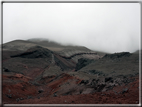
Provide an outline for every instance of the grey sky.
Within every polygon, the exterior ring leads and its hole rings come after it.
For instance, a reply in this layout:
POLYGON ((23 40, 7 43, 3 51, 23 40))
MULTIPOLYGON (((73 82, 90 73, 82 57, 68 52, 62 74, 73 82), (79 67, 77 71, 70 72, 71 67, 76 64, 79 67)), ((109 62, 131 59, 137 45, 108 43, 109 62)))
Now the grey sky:
POLYGON ((82 45, 94 50, 98 50, 108 52, 113 52, 128 51, 133 52, 139 49, 140 41, 140 4, 136 3, 3 3, 3 42, 5 43, 13 40, 20 39, 26 40, 32 38, 45 38, 51 40, 56 41, 63 44, 67 44, 82 45))

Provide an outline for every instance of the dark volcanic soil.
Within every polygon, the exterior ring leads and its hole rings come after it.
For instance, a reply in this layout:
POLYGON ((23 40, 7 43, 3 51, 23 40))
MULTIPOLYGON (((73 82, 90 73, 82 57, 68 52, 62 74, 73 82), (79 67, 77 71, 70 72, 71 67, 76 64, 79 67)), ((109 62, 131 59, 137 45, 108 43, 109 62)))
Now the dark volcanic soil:
MULTIPOLYGON (((48 49, 34 44, 32 48, 28 45, 33 43, 28 42, 26 50, 19 50, 14 48, 12 48, 16 50, 10 50, 9 43, 4 46, 8 49, 3 48, 3 61, 2 59, 3 66, 2 71, 3 69, 2 78, 2 103, 5 104, 139 104, 139 88, 140 90, 139 81, 139 53, 132 54, 134 53, 125 52, 112 54, 107 54, 102 57, 97 54, 80 53, 68 54, 68 56, 59 55, 60 52, 55 52, 48 49), (78 60, 77 62, 74 60, 78 60)), ((69 52, 64 52, 64 54, 71 53, 69 52)), ((76 48, 70 47, 72 48, 68 50, 75 49, 76 48)), ((20 47, 25 43, 26 45, 25 41, 20 47)), ((77 49, 79 50, 79 46, 77 49)))

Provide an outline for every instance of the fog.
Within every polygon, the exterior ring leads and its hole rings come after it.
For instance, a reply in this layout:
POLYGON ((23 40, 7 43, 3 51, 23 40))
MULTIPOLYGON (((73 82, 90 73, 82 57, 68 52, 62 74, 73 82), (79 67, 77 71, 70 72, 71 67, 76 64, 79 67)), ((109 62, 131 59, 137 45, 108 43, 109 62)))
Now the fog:
POLYGON ((25 40, 33 38, 44 38, 60 43, 67 45, 69 44, 86 46, 90 49, 99 51, 110 52, 109 53, 126 51, 133 52, 139 49, 140 47, 140 4, 138 3, 4 3, 3 6, 3 43, 5 43, 13 40, 20 39, 25 40))

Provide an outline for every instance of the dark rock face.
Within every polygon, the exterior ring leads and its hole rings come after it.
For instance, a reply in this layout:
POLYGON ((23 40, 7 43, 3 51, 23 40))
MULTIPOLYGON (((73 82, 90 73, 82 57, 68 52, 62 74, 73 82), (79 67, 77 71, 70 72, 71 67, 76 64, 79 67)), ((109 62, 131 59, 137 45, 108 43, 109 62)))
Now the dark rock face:
POLYGON ((51 57, 51 51, 47 49, 43 48, 39 46, 35 46, 37 47, 34 47, 21 54, 15 55, 10 57, 15 57, 28 58, 33 58, 31 59, 36 58, 44 58, 51 57))
POLYGON ((3 71, 6 72, 12 72, 6 68, 3 68, 3 71))
POLYGON ((104 84, 100 84, 102 85, 98 85, 97 90, 99 92, 101 92, 106 85, 104 84))
POLYGON ((90 70, 89 73, 94 74, 98 74, 99 75, 103 74, 102 71, 94 70, 90 70))
POLYGON ((5 95, 9 98, 13 98, 12 97, 11 93, 10 95, 5 95))
POLYGON ((83 80, 79 83, 81 84, 85 84, 85 85, 89 83, 89 80, 83 80))
POLYGON ((107 77, 106 79, 105 77, 105 82, 109 81, 113 82, 112 77, 107 77))
POLYGON ((77 71, 89 64, 95 60, 87 59, 81 58, 79 59, 78 60, 78 64, 77 62, 75 70, 77 71))
POLYGON ((115 58, 128 57, 131 55, 129 52, 123 52, 121 53, 117 53, 111 54, 107 54, 102 58, 110 58, 114 59, 115 58))
POLYGON ((38 93, 42 93, 43 91, 44 90, 39 90, 38 93))

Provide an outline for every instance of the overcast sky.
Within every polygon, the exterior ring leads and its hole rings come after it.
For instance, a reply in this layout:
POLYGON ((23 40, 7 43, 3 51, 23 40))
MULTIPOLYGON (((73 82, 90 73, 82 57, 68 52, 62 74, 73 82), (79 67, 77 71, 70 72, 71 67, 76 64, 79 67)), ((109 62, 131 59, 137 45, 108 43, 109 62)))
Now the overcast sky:
POLYGON ((24 40, 32 38, 45 38, 51 40, 56 41, 63 44, 67 44, 82 45, 87 47, 93 50, 96 50, 108 52, 117 52, 126 51, 133 52, 139 49, 140 41, 140 3, 4 3, 3 6, 3 43, 18 39, 22 39, 24 40))

